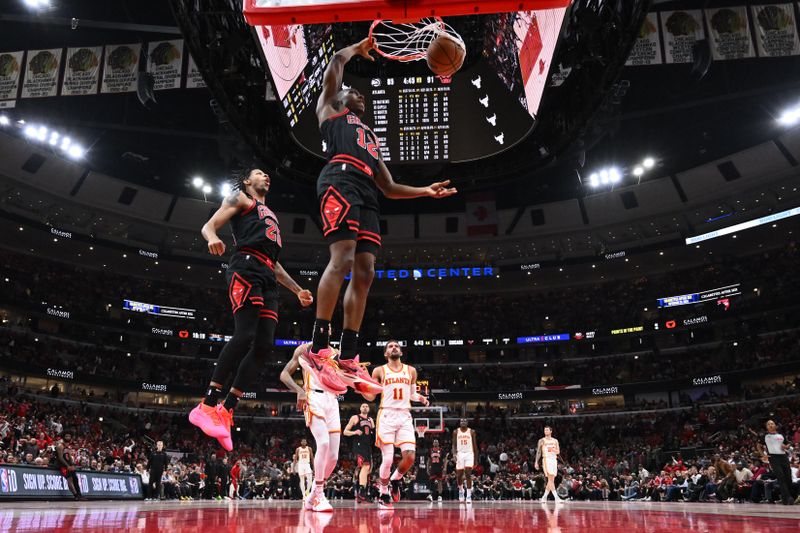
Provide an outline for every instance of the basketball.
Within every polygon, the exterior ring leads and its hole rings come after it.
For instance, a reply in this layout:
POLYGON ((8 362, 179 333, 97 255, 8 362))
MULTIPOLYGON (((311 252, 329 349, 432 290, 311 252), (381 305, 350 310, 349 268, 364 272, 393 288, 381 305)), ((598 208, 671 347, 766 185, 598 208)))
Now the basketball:
POLYGON ((427 63, 432 72, 438 75, 447 77, 451 76, 459 70, 463 64, 465 58, 466 52, 463 46, 457 41, 446 35, 440 35, 430 43, 427 49, 427 63))

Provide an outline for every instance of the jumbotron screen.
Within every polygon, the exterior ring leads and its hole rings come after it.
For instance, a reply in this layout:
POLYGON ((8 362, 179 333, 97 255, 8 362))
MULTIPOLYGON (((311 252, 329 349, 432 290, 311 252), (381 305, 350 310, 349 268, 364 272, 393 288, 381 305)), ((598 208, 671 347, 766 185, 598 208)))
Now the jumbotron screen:
MULTIPOLYGON (((423 61, 408 64, 408 75, 366 78, 345 72, 343 83, 360 91, 368 100, 364 120, 379 138, 383 157, 387 163, 462 162, 484 158, 506 150, 525 138, 532 129, 540 106, 566 9, 494 14, 493 35, 487 37, 481 50, 468 49, 468 65, 448 80, 441 80, 428 70, 423 61)), ((294 141, 310 152, 324 158, 325 148, 315 113, 316 102, 321 90, 324 71, 336 50, 331 25, 291 25, 287 26, 258 26, 254 27, 294 141)))

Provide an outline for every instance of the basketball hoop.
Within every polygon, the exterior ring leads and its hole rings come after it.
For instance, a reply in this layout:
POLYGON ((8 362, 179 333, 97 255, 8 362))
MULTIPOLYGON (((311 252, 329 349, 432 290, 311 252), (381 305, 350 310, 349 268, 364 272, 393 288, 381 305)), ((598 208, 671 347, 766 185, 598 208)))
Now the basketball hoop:
POLYGON ((434 39, 444 35, 454 40, 466 51, 466 46, 460 35, 440 17, 421 18, 418 22, 393 22, 389 20, 374 20, 368 33, 374 44, 374 48, 379 54, 388 59, 404 62, 421 60, 426 58, 428 47, 434 39))
POLYGON ((428 426, 423 425, 419 425, 417 426, 416 427, 416 431, 418 438, 424 438, 425 434, 428 430, 428 426))

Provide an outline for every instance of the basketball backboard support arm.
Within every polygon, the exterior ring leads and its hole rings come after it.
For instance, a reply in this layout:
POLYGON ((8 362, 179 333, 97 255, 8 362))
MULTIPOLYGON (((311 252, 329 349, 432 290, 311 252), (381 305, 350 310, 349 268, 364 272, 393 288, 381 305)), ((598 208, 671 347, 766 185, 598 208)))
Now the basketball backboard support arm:
POLYGON ((353 22, 358 21, 370 21, 380 19, 397 21, 418 20, 425 17, 471 15, 479 15, 504 12, 525 11, 561 8, 569 6, 573 0, 487 0, 475 1, 453 0, 282 0, 245 0, 243 12, 248 24, 255 26, 353 22))

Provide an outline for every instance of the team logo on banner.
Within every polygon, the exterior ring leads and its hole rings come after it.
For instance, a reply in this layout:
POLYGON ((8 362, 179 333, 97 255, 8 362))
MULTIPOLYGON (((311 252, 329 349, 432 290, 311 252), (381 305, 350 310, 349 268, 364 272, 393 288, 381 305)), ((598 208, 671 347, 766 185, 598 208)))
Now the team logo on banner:
POLYGON ((706 9, 705 12, 712 44, 713 60, 728 60, 754 57, 755 54, 749 28, 747 8, 743 6, 710 9, 706 9))
POLYGON ((28 51, 25 75, 22 91, 22 98, 35 98, 56 96, 62 49, 37 50, 32 50, 28 51))
POLYGON ((750 6, 755 28, 755 35, 758 47, 759 57, 775 57, 795 55, 800 54, 800 41, 797 33, 795 21, 794 8, 793 4, 781 4, 777 5, 766 5, 750 6))
POLYGON ((16 99, 18 92, 19 83, 24 51, 0 53, 0 100, 16 99))
POLYGON ((136 90, 136 85, 138 81, 138 75, 139 55, 141 51, 141 45, 137 44, 131 44, 127 45, 114 45, 105 47, 105 62, 101 90, 102 93, 110 93, 131 92, 136 90))
POLYGON ((626 65, 653 65, 662 63, 657 13, 648 13, 640 30, 638 38, 626 61, 626 65))
POLYGON ((668 11, 660 13, 662 28, 662 33, 664 37, 665 59, 667 64, 693 63, 693 47, 697 41, 705 37, 701 10, 685 10, 683 11, 668 11))
POLYGON ((99 82, 99 76, 102 47, 92 47, 69 48, 67 52, 65 72, 61 92, 61 96, 84 95, 92 95, 97 93, 99 82))
POLYGON ((165 41, 149 43, 149 53, 147 65, 147 71, 154 77, 154 90, 176 89, 180 88, 183 54, 183 40, 172 40, 170 41, 165 41))

